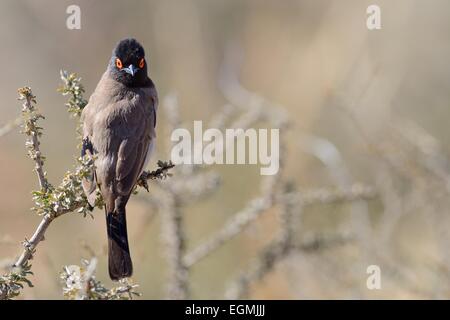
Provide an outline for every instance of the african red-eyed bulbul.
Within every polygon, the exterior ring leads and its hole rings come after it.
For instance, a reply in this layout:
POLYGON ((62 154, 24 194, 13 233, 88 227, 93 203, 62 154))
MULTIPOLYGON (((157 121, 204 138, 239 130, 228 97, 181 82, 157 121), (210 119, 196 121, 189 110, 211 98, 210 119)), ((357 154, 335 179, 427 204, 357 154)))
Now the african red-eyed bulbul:
POLYGON ((126 39, 119 42, 114 50, 106 71, 103 75, 82 114, 83 128, 83 139, 82 156, 89 153, 96 156, 95 165, 95 170, 89 178, 83 181, 83 188, 91 206, 95 205, 96 195, 96 187, 99 187, 105 206, 108 242, 109 272, 111 279, 117 280, 131 276, 133 270, 127 235, 126 214, 126 205, 139 177, 146 165, 155 142, 155 136, 156 114, 158 102, 157 94, 154 84, 147 74, 147 63, 143 47, 134 39, 126 39))

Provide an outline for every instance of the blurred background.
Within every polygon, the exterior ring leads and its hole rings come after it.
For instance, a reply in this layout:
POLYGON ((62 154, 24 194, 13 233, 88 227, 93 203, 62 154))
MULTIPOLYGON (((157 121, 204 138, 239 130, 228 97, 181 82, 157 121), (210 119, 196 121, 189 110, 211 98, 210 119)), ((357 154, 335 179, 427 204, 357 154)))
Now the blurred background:
MULTIPOLYGON (((59 1, 5 0, 0 3, 0 97, 0 127, 20 116, 20 104, 17 100, 17 87, 31 86, 44 116, 42 150, 47 157, 46 168, 50 181, 56 185, 72 167, 78 154, 74 120, 69 118, 64 106, 65 100, 55 89, 60 85, 59 70, 64 69, 81 75, 88 99, 105 69, 114 46, 122 38, 131 36, 139 39, 146 49, 150 75, 156 84, 161 100, 158 123, 158 152, 149 167, 154 168, 157 159, 170 160, 167 120, 173 109, 165 109, 165 97, 176 95, 180 117, 189 129, 194 120, 210 121, 228 105, 233 105, 226 83, 231 72, 246 91, 264 99, 287 115, 291 125, 279 129, 287 147, 283 156, 283 175, 300 193, 319 188, 347 188, 358 182, 371 186, 377 191, 372 199, 307 206, 300 213, 294 230, 297 236, 350 234, 352 240, 315 250, 291 252, 249 288, 248 297, 263 299, 359 298, 364 299, 450 298, 449 212, 450 208, 449 109, 450 87, 450 2, 443 0, 422 1, 418 0, 376 1, 381 8, 382 30, 370 31, 366 28, 366 8, 375 1, 356 0, 294 0, 272 1, 242 0, 212 1, 205 0, 163 1, 59 1), (81 30, 68 30, 66 8, 73 3, 81 7, 81 30), (382 271, 381 290, 368 290, 366 267, 377 264, 382 271)), ((34 288, 25 290, 24 299, 62 299, 59 275, 64 265, 77 264, 94 253, 99 259, 97 278, 111 285, 107 272, 105 220, 101 211, 94 211, 94 220, 75 214, 63 216, 52 224, 32 263, 34 288)), ((32 212, 31 191, 38 188, 32 162, 26 155, 23 136, 18 128, 0 137, 0 260, 4 265, 19 254, 21 241, 32 233, 41 219, 32 212)), ((222 299, 231 281, 258 257, 258 253, 278 232, 276 208, 270 208, 246 230, 191 268, 189 274, 190 298, 222 299)), ((221 178, 220 186, 214 192, 182 208, 187 250, 194 248, 217 231, 250 200, 259 195, 261 179, 258 166, 212 166, 221 178)), ((130 243, 135 266, 134 279, 145 299, 165 298, 168 273, 161 219, 165 212, 147 204, 142 193, 130 201, 128 212, 130 243)), ((260 122, 257 126, 268 127, 268 122, 260 122)))

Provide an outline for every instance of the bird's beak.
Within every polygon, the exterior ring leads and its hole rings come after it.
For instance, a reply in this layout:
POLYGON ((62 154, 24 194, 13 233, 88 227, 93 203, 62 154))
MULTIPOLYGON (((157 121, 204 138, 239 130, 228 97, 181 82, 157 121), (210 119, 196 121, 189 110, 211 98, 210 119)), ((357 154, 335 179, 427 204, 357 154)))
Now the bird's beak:
POLYGON ((133 76, 135 75, 138 70, 138 69, 131 64, 129 67, 125 68, 122 69, 129 74, 131 74, 133 76))

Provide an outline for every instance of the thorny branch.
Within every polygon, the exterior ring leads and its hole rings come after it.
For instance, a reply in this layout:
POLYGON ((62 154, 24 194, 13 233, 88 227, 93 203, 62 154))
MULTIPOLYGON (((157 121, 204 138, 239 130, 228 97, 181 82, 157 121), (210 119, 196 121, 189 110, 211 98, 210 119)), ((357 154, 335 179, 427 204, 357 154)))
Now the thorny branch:
MULTIPOLYGON (((183 205, 196 201, 216 191, 220 186, 220 177, 213 171, 205 171, 203 166, 175 167, 172 163, 159 161, 156 171, 142 173, 137 185, 148 190, 147 180, 161 180, 171 175, 169 172, 172 168, 176 173, 170 184, 158 183, 160 198, 152 200, 162 213, 162 231, 165 239, 167 259, 169 263, 167 297, 173 299, 186 299, 190 298, 189 281, 190 269, 244 231, 249 226, 271 208, 277 206, 280 219, 279 233, 257 256, 249 266, 240 273, 226 292, 227 298, 241 298, 247 296, 251 285, 262 278, 293 251, 298 250, 308 252, 343 243, 352 238, 340 235, 331 237, 315 236, 298 241, 294 238, 296 222, 304 209, 313 205, 372 199, 378 195, 372 187, 355 184, 348 188, 296 191, 288 187, 282 174, 266 177, 261 182, 261 195, 250 201, 227 222, 224 227, 187 254, 187 241, 185 230, 183 205)), ((48 228, 53 220, 67 213, 76 211, 86 216, 91 214, 91 209, 88 205, 81 186, 81 180, 90 173, 94 165, 94 159, 86 157, 78 159, 78 164, 74 171, 66 174, 60 186, 55 188, 46 180, 43 168, 43 159, 39 147, 39 138, 42 130, 37 125, 37 121, 43 118, 34 107, 35 99, 29 88, 25 88, 21 91, 21 98, 24 102, 25 125, 30 139, 28 146, 30 155, 35 162, 41 189, 33 193, 35 204, 34 210, 42 216, 42 220, 30 240, 25 240, 23 252, 15 264, 16 268, 10 273, 0 278, 0 299, 11 298, 18 295, 25 282, 31 285, 26 276, 31 272, 29 262, 48 228)), ((230 127, 235 128, 248 128, 261 121, 267 121, 274 127, 287 127, 286 115, 280 106, 275 106, 260 96, 247 91, 240 86, 235 76, 228 74, 222 86, 225 95, 234 105, 228 105, 212 120, 212 124, 223 127, 231 120, 230 127), (231 119, 237 107, 243 110, 235 120, 231 119)), ((108 290, 94 278, 96 259, 92 257, 91 261, 84 261, 77 279, 71 268, 65 268, 62 278, 65 282, 64 294, 68 299, 117 299, 130 298, 134 293, 135 284, 124 284, 119 288, 108 290)), ((87 102, 83 97, 84 90, 77 75, 61 72, 64 85, 59 91, 70 96, 67 106, 69 112, 78 118, 87 102)), ((168 112, 168 127, 174 129, 181 125, 176 97, 170 96, 165 101, 168 112)), ((97 205, 102 206, 100 197, 97 205)))
POLYGON ((241 299, 247 297, 251 285, 262 279, 267 274, 275 268, 276 264, 280 262, 292 252, 296 250, 308 252, 342 244, 352 240, 352 237, 345 235, 339 235, 330 237, 316 236, 305 239, 298 244, 295 240, 295 228, 302 212, 307 205, 320 204, 343 201, 354 201, 362 199, 370 199, 376 194, 369 188, 354 187, 350 190, 343 190, 332 192, 321 190, 318 192, 311 192, 303 197, 300 193, 296 193, 290 190, 290 186, 285 186, 285 190, 281 204, 282 206, 280 216, 280 229, 278 234, 260 253, 247 269, 241 272, 238 276, 231 284, 225 294, 226 298, 231 299, 241 299))
MULTIPOLYGON (((14 266, 19 267, 23 266, 27 261, 31 259, 39 242, 42 241, 47 230, 53 220, 65 214, 76 211, 85 215, 90 214, 91 209, 83 193, 81 183, 81 179, 90 173, 93 164, 93 160, 88 158, 80 158, 80 161, 86 160, 86 162, 81 162, 74 173, 68 173, 64 179, 62 185, 56 189, 52 194, 45 199, 45 203, 41 203, 39 199, 35 196, 35 201, 39 206, 35 210, 39 213, 44 215, 39 225, 30 240, 25 240, 24 245, 24 250, 14 266)), ((154 171, 149 172, 147 171, 143 173, 144 177, 140 177, 142 181, 147 181, 144 179, 160 179, 168 173, 168 171, 174 166, 170 163, 160 162, 163 166, 154 171)))
MULTIPOLYGON (((276 206, 282 207, 280 216, 282 221, 280 234, 269 247, 264 250, 254 264, 248 268, 256 271, 243 272, 244 283, 250 283, 270 271, 277 262, 293 249, 310 250, 325 246, 327 241, 339 244, 338 239, 313 239, 298 244, 293 241, 293 220, 298 217, 298 212, 288 214, 284 213, 293 211, 291 203, 301 203, 300 207, 317 204, 336 203, 343 201, 370 200, 377 195, 372 188, 355 184, 348 188, 311 190, 302 192, 295 192, 291 190, 279 191, 284 178, 282 173, 261 179, 261 195, 248 202, 245 207, 233 215, 231 219, 208 239, 204 241, 191 251, 186 253, 187 242, 184 224, 185 216, 182 204, 189 204, 217 191, 221 184, 220 177, 213 171, 205 171, 205 166, 199 165, 179 166, 175 178, 171 180, 169 185, 160 184, 164 200, 158 201, 162 215, 163 226, 162 231, 167 245, 165 250, 169 264, 168 277, 168 299, 189 299, 189 271, 199 262, 219 249, 226 243, 240 234, 266 212, 276 206)), ((211 126, 221 128, 225 127, 247 129, 261 122, 266 122, 274 128, 289 128, 286 114, 282 107, 274 105, 262 97, 246 90, 241 86, 233 73, 234 67, 228 65, 221 80, 221 87, 230 104, 225 105, 222 111, 215 115, 211 121, 211 126)), ((182 126, 179 116, 179 106, 175 95, 170 95, 164 101, 164 109, 167 114, 168 127, 172 129, 182 126)), ((236 296, 245 296, 246 285, 241 285, 242 290, 236 296)), ((286 148, 282 142, 280 153, 286 148)), ((279 169, 283 169, 282 162, 279 169)), ((284 159, 281 155, 280 160, 284 159)))
MULTIPOLYGON (((267 196, 255 199, 249 202, 246 207, 236 214, 227 222, 223 228, 218 231, 209 239, 203 242, 184 257, 184 263, 189 267, 202 260, 241 233, 253 222, 259 218, 270 206, 271 202, 267 200, 267 196)), ((356 184, 348 189, 341 189, 333 190, 325 189, 309 190, 304 193, 294 192, 287 193, 281 197, 286 201, 293 201, 295 198, 304 207, 320 204, 326 204, 342 202, 348 202, 362 200, 369 200, 374 198, 378 195, 372 187, 356 184)))
POLYGON ((36 98, 29 87, 23 87, 18 90, 19 96, 18 100, 23 101, 22 113, 24 120, 23 131, 28 137, 26 144, 30 158, 35 161, 35 170, 37 174, 41 191, 47 191, 49 186, 46 179, 46 175, 43 169, 44 159, 41 153, 39 139, 42 134, 42 128, 37 125, 38 120, 45 118, 41 114, 37 112, 34 104, 36 104, 36 98))
POLYGON ((209 239, 205 241, 192 251, 185 256, 183 260, 185 265, 188 267, 192 267, 196 263, 205 258, 212 253, 239 234, 253 222, 257 219, 271 207, 273 206, 273 203, 275 191, 275 185, 273 177, 270 177, 270 186, 262 196, 252 200, 239 212, 235 214, 225 226, 209 239))
POLYGON ((163 207, 164 212, 163 219, 163 227, 162 229, 166 244, 167 256, 169 265, 168 272, 167 296, 171 299, 186 299, 189 297, 188 274, 188 267, 183 263, 182 258, 186 249, 186 238, 184 228, 184 219, 182 210, 178 198, 176 194, 167 194, 163 207))
MULTIPOLYGON (((94 158, 86 156, 78 158, 78 165, 73 172, 67 172, 60 186, 55 188, 47 181, 43 166, 45 158, 41 155, 39 138, 42 134, 42 128, 37 125, 38 121, 45 118, 35 110, 36 99, 29 87, 25 87, 18 90, 19 94, 19 100, 24 101, 22 112, 24 120, 24 132, 29 138, 26 144, 30 158, 36 162, 35 169, 39 180, 40 190, 33 192, 33 199, 35 203, 34 211, 43 217, 30 240, 25 239, 23 244, 24 248, 21 254, 13 266, 13 271, 5 276, 0 277, 0 299, 9 299, 18 295, 23 287, 23 282, 31 286, 31 282, 25 277, 31 273, 29 261, 32 259, 38 245, 44 238, 46 232, 53 220, 67 213, 77 211, 85 216, 91 213, 92 209, 89 205, 82 189, 82 180, 89 175, 94 168, 94 158)), ((87 102, 81 97, 84 90, 75 74, 70 74, 66 72, 60 72, 65 85, 59 90, 65 95, 71 95, 67 105, 68 111, 78 117, 87 102)), ((170 175, 168 171, 174 167, 173 163, 159 161, 157 170, 149 172, 145 171, 139 179, 141 185, 148 188, 147 181, 151 179, 163 179, 170 175)), ((102 203, 100 196, 96 204, 100 207, 102 203)))

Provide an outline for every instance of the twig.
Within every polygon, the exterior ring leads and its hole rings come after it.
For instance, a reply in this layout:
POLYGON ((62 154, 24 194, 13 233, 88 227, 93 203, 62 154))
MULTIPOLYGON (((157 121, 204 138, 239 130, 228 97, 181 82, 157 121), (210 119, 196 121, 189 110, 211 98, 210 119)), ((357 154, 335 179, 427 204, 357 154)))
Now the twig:
POLYGON ((304 241, 300 244, 294 243, 294 220, 305 207, 310 205, 335 203, 345 201, 355 201, 363 199, 372 199, 376 194, 373 188, 367 186, 355 185, 347 190, 331 190, 321 189, 302 193, 290 191, 283 192, 278 200, 284 205, 281 214, 281 226, 279 235, 265 247, 258 256, 248 268, 247 271, 242 272, 232 284, 226 292, 226 297, 230 299, 240 299, 248 295, 249 288, 251 284, 261 279, 273 269, 275 265, 287 256, 293 249, 311 252, 326 247, 332 244, 341 244, 347 242, 348 238, 337 237, 329 238, 318 237, 304 241), (294 210, 299 212, 294 214, 294 210))
MULTIPOLYGON (((53 220, 63 215, 77 210, 81 213, 87 213, 90 209, 81 187, 81 181, 82 177, 90 172, 93 164, 92 159, 81 164, 74 173, 68 173, 64 179, 62 185, 52 192, 53 200, 44 207, 36 209, 44 213, 44 215, 39 225, 30 240, 24 242, 24 249, 21 255, 14 265, 20 267, 26 264, 32 257, 38 244, 42 241, 48 228, 53 220), (61 197, 62 191, 67 191, 72 197, 64 194, 61 197), (67 190, 71 185, 73 190, 67 190)), ((165 166, 151 172, 147 172, 143 173, 142 181, 147 181, 144 179, 161 179, 167 176, 170 169, 173 168, 173 165, 169 165, 165 162, 159 162, 165 166)))
POLYGON ((267 245, 249 267, 246 271, 241 272, 237 279, 233 281, 226 291, 225 296, 228 299, 235 300, 245 298, 248 296, 251 285, 256 282, 262 279, 275 268, 276 265, 284 259, 288 257, 289 253, 295 250, 302 251, 306 253, 316 252, 327 248, 346 244, 353 239, 353 237, 344 235, 339 235, 327 237, 319 236, 309 238, 304 240, 298 244, 288 238, 279 237, 267 245))
MULTIPOLYGON (((189 268, 212 253, 239 234, 253 222, 257 219, 271 206, 271 202, 265 197, 260 197, 252 201, 241 211, 234 215, 226 225, 208 240, 204 242, 187 254, 184 258, 184 262, 189 268)), ((302 193, 298 192, 293 192, 282 195, 283 198, 299 199, 303 206, 310 206, 318 204, 325 204, 373 199, 377 194, 373 187, 356 184, 348 189, 342 189, 332 190, 326 189, 310 190, 302 193)))
POLYGON ((247 271, 241 273, 238 277, 230 286, 225 294, 225 298, 235 300, 240 299, 248 294, 249 286, 253 283, 260 280, 274 268, 275 264, 285 257, 286 257, 289 251, 292 247, 287 243, 285 239, 277 239, 270 243, 266 248, 262 250, 258 257, 248 269, 247 271))
POLYGON ((37 113, 34 105, 36 102, 35 97, 29 87, 23 87, 18 90, 20 102, 24 100, 22 112, 25 119, 24 128, 24 132, 29 138, 26 144, 28 148, 30 157, 35 161, 35 170, 37 174, 41 191, 48 191, 48 184, 43 167, 43 158, 41 154, 39 138, 41 135, 41 128, 37 126, 37 121, 44 118, 41 114, 37 113))
POLYGON ((246 207, 236 214, 227 222, 225 226, 209 239, 205 241, 186 255, 183 260, 186 266, 191 267, 221 247, 226 243, 238 235, 272 206, 272 200, 269 194, 267 195, 250 201, 246 207))
POLYGON ((24 241, 24 249, 22 253, 16 262, 15 261, 14 267, 21 267, 31 259, 34 253, 37 246, 44 238, 45 233, 50 224, 55 218, 48 214, 44 216, 32 237, 29 241, 27 240, 24 241))
MULTIPOLYGON (((294 249, 294 231, 297 226, 295 225, 294 220, 296 221, 300 214, 303 208, 298 198, 291 198, 283 200, 280 216, 280 230, 278 236, 267 245, 262 251, 254 262, 249 268, 248 271, 242 273, 226 293, 226 297, 239 298, 247 294, 250 284, 261 279, 274 268, 275 264, 280 261, 289 254, 290 250, 294 249), (298 210, 298 214, 293 211, 298 210)), ((288 192, 290 188, 289 186, 284 186, 283 193, 288 192)))
POLYGON ((287 196, 300 197, 303 206, 309 206, 317 204, 326 204, 344 202, 348 202, 362 200, 369 200, 374 199, 378 194, 374 187, 356 183, 349 187, 351 188, 328 189, 324 188, 299 192, 288 193, 287 196))
POLYGON ((155 170, 150 172, 148 171, 144 171, 139 178, 136 184, 138 186, 140 186, 144 188, 148 191, 149 191, 148 184, 147 180, 156 180, 158 179, 163 180, 171 175, 168 171, 176 166, 170 161, 165 162, 160 160, 159 160, 157 164, 158 164, 158 169, 155 170))
POLYGON ((182 211, 180 207, 175 194, 167 193, 167 197, 164 202, 163 209, 164 209, 162 217, 163 223, 163 233, 165 236, 166 249, 169 264, 168 273, 169 279, 167 295, 169 299, 188 299, 189 295, 188 280, 188 267, 183 262, 182 258, 184 254, 186 246, 182 211))
MULTIPOLYGON (((27 272, 29 267, 28 263, 32 258, 39 243, 44 240, 45 234, 52 221, 57 218, 68 213, 76 211, 83 213, 87 213, 90 209, 81 187, 81 179, 91 168, 88 162, 78 167, 75 173, 68 173, 64 179, 60 187, 56 188, 50 195, 50 201, 44 206, 34 209, 40 212, 44 212, 43 217, 41 221, 30 240, 24 240, 24 248, 20 256, 13 266, 23 269, 27 272)), ((172 167, 167 165, 162 171, 161 168, 154 171, 146 173, 145 178, 147 179, 167 177, 168 172, 172 167)))
MULTIPOLYGON (((85 215, 91 214, 92 209, 88 203, 82 187, 82 180, 90 175, 94 168, 95 158, 87 156, 78 159, 79 164, 73 172, 68 172, 59 186, 55 188, 47 181, 43 166, 44 158, 41 153, 39 138, 42 134, 42 129, 36 124, 39 120, 45 118, 35 109, 36 99, 30 87, 23 87, 18 90, 19 100, 23 101, 22 108, 22 115, 24 119, 24 132, 29 138, 26 143, 29 155, 36 162, 35 169, 39 180, 40 190, 33 192, 33 199, 35 203, 34 211, 43 217, 30 240, 24 240, 24 249, 13 266, 19 271, 12 271, 4 276, 0 277, 0 298, 5 299, 13 297, 20 293, 20 289, 23 287, 22 282, 31 284, 26 276, 31 273, 29 261, 33 256, 39 243, 44 240, 46 232, 53 220, 67 213, 76 211, 85 215)), ((77 75, 61 72, 61 77, 65 84, 59 89, 63 94, 70 96, 67 106, 70 113, 79 117, 87 102, 83 97, 84 90, 77 75)), ((158 161, 158 169, 151 172, 144 172, 139 180, 142 186, 148 189, 147 180, 152 179, 163 179, 170 175, 168 171, 175 166, 170 162, 158 161)), ((97 207, 103 206, 100 196, 96 202, 97 207)))
POLYGON ((275 196, 276 192, 275 191, 281 176, 281 173, 276 174, 278 175, 265 177, 262 186, 261 196, 250 201, 247 206, 233 216, 225 226, 209 239, 204 242, 184 257, 184 264, 190 267, 210 254, 219 248, 224 244, 238 235, 254 221, 260 217, 265 212, 274 205, 275 196))

